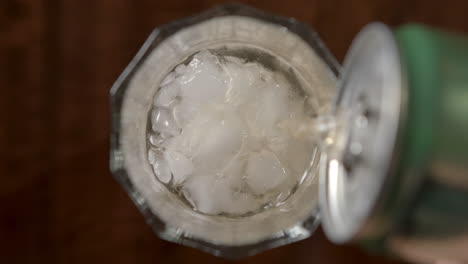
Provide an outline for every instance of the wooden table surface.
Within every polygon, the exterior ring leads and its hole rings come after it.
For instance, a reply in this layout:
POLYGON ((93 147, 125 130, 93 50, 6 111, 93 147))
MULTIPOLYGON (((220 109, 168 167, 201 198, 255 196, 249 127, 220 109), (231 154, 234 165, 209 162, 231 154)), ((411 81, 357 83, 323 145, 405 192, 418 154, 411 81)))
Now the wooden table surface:
MULTIPOLYGON (((210 7, 222 1, 92 0, 0 0, 0 178, 0 263, 223 263, 227 261, 190 248, 180 246, 160 240, 152 232, 126 194, 112 178, 108 166, 110 123, 108 90, 154 27, 178 18, 193 14, 210 7)), ((394 26, 409 22, 422 22, 452 30, 468 32, 468 1, 389 0, 385 1, 277 0, 251 0, 244 3, 275 13, 292 16, 313 26, 337 58, 341 61, 353 37, 363 25, 371 21, 379 20, 394 26)), ((314 236, 304 241, 276 249, 242 260, 243 263, 397 263, 380 257, 369 256, 361 249, 351 246, 336 246, 328 242, 319 230, 314 236)))

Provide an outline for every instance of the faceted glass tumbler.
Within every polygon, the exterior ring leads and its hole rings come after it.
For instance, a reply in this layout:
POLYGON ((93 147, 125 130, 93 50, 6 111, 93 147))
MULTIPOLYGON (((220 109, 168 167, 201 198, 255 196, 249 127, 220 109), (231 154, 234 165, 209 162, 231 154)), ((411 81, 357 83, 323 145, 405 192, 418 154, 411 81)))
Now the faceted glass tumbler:
POLYGON ((200 50, 211 49, 255 48, 271 55, 287 64, 288 70, 298 76, 299 84, 310 107, 312 116, 319 116, 328 111, 335 94, 335 84, 339 66, 315 33, 308 26, 290 18, 278 17, 246 6, 233 4, 217 7, 195 16, 173 22, 155 29, 138 53, 115 83, 111 90, 112 124, 110 165, 113 174, 127 192, 158 236, 166 240, 200 249, 215 255, 231 258, 238 258, 255 254, 261 251, 307 238, 316 228, 319 223, 318 210, 318 174, 320 154, 317 147, 311 157, 310 166, 293 194, 283 203, 277 206, 249 216, 237 217, 216 216, 199 213, 191 208, 157 179, 149 163, 147 155, 148 151, 147 139, 149 115, 153 100, 163 78, 179 64, 200 50))

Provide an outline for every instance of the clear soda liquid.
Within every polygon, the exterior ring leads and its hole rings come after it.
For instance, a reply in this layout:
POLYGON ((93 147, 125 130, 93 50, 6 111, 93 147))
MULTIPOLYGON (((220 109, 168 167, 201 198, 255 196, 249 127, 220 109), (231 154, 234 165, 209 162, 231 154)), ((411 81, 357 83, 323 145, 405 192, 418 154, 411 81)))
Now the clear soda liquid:
POLYGON ((236 217, 248 216, 285 203, 309 174, 318 152, 326 150, 328 132, 335 127, 335 119, 330 115, 320 115, 312 95, 306 93, 302 88, 300 77, 283 62, 260 50, 253 49, 223 49, 201 52, 189 58, 171 71, 163 81, 160 90, 155 96, 154 105, 149 116, 151 126, 148 130, 148 158, 157 179, 163 183, 188 206, 203 214, 236 217), (222 154, 229 158, 223 159, 222 154))

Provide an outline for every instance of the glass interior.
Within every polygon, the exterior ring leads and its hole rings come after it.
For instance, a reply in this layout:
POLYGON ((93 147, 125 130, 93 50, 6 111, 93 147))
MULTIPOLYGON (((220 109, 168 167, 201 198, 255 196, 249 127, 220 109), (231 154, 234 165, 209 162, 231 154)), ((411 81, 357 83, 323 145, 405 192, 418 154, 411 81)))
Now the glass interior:
POLYGON ((156 178, 148 161, 148 115, 152 106, 152 101, 164 77, 179 64, 200 50, 209 49, 221 52, 238 52, 244 50, 254 50, 274 57, 282 66, 282 70, 287 69, 289 76, 293 76, 309 106, 311 116, 319 116, 328 112, 335 93, 336 70, 334 60, 328 61, 321 52, 326 51, 312 34, 313 46, 307 36, 301 36, 281 24, 242 15, 223 15, 185 25, 172 34, 155 43, 162 32, 155 32, 146 43, 133 63, 133 68, 124 73, 117 88, 113 88, 114 103, 119 105, 118 113, 113 113, 114 123, 113 149, 111 164, 114 173, 127 190, 154 229, 162 238, 202 249, 214 254, 230 257, 253 254, 261 250, 306 238, 313 232, 318 223, 318 163, 321 153, 314 147, 310 159, 310 165, 293 193, 285 202, 258 212, 240 217, 229 217, 217 215, 206 215, 195 211, 156 178))

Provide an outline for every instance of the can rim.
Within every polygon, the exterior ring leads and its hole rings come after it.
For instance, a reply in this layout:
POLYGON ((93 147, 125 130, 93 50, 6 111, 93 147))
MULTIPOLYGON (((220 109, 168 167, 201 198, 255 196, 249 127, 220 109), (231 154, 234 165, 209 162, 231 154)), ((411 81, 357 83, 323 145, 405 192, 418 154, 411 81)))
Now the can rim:
POLYGON ((343 243, 352 240, 372 237, 389 229, 391 224, 385 216, 385 195, 384 188, 389 180, 388 176, 394 169, 393 163, 397 158, 402 128, 404 124, 407 93, 406 77, 404 73, 397 41, 391 29, 382 23, 371 23, 362 30, 354 40, 344 62, 343 73, 338 84, 338 93, 335 104, 335 114, 340 115, 344 107, 345 125, 339 125, 337 130, 331 132, 330 138, 336 140, 321 160, 320 187, 320 201, 322 224, 329 239, 337 243, 343 243), (356 132, 355 124, 362 116, 366 117, 366 127, 356 132), (352 145, 357 142, 361 149, 358 154, 353 153, 352 145), (351 164, 345 162, 349 155, 353 157, 351 164))

